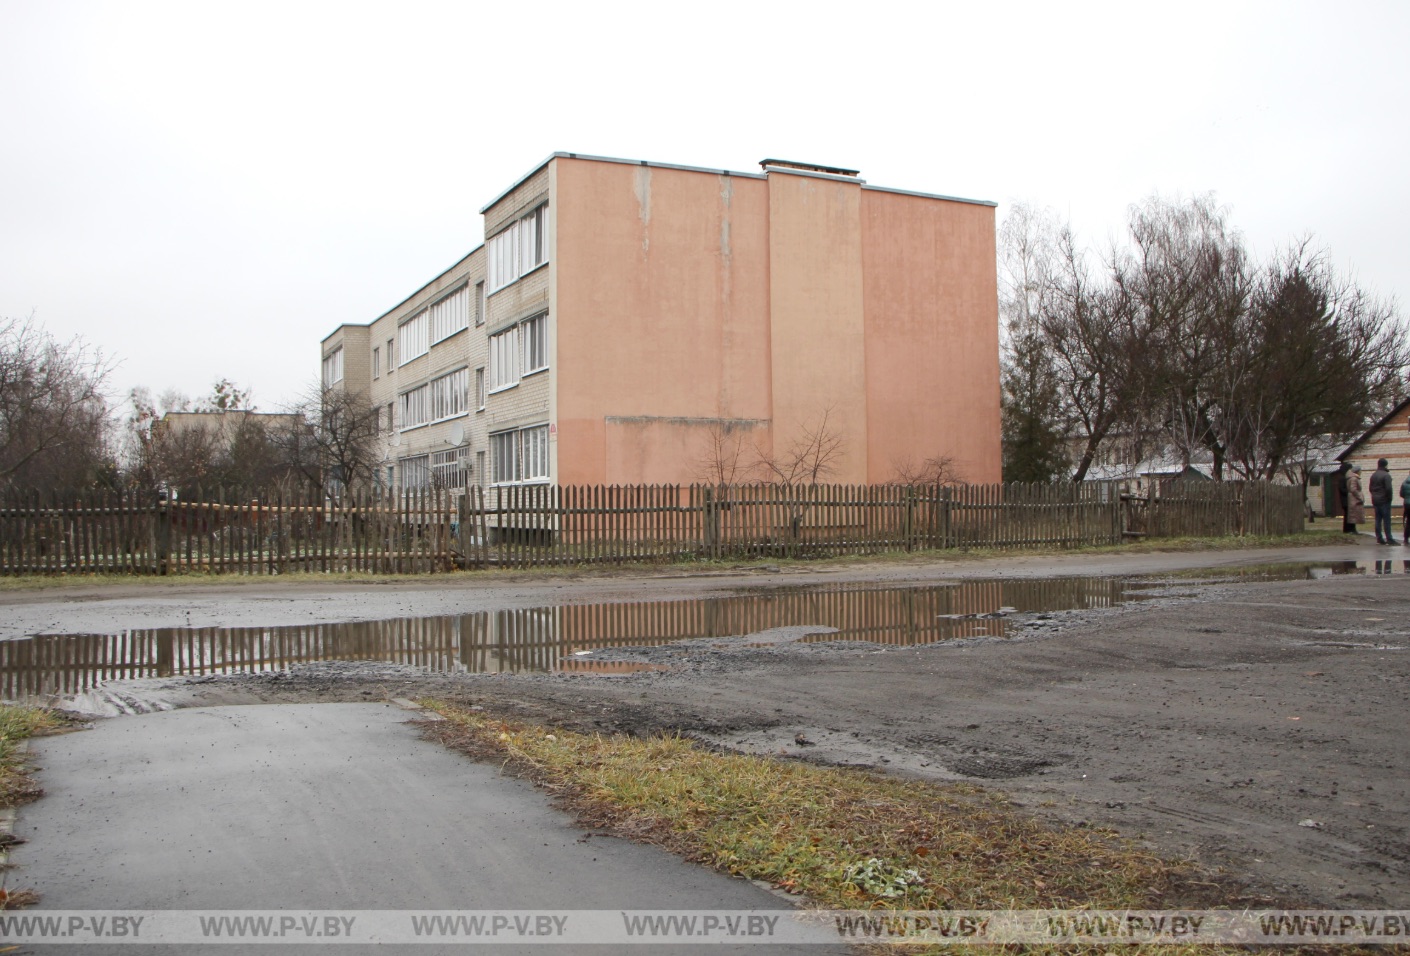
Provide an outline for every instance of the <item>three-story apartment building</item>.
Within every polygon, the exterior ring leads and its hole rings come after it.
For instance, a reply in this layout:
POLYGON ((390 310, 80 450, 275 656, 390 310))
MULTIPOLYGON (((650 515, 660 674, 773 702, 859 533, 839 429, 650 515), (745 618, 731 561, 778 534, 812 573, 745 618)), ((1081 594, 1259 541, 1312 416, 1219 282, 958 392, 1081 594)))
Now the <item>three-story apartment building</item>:
POLYGON ((732 464, 783 456, 823 426, 836 445, 826 480, 853 483, 888 482, 928 461, 945 461, 952 475, 985 483, 1000 480, 999 370, 994 204, 869 185, 852 171, 766 159, 755 174, 556 152, 483 208, 485 242, 372 323, 339 325, 322 343, 323 384, 365 395, 379 413, 384 440, 379 478, 389 486, 686 483, 718 475, 721 454, 733 454, 732 464))

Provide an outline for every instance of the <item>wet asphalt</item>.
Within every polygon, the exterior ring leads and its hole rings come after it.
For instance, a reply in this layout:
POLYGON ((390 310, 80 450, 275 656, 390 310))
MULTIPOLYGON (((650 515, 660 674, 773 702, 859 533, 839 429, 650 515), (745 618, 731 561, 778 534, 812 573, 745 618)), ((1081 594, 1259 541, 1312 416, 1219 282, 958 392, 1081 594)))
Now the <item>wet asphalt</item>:
MULTIPOLYGON (((785 910, 789 902, 755 885, 683 862, 665 851, 583 831, 528 785, 423 740, 409 720, 420 716, 391 703, 270 705, 187 709, 97 721, 90 730, 32 741, 46 796, 21 810, 15 830, 27 842, 13 851, 9 885, 33 887, 43 895, 34 915, 49 910, 785 910)), ((111 945, 33 946, 22 951, 126 954, 187 952, 270 953, 286 946, 151 947, 129 942, 111 945)), ((467 952, 466 945, 351 946, 323 943, 313 953, 413 952, 420 954, 467 952)), ((606 952, 593 946, 475 944, 471 952, 606 952)), ((795 947, 723 946, 723 952, 850 952, 836 943, 795 947)), ((695 952, 699 946, 633 946, 633 953, 695 952)))

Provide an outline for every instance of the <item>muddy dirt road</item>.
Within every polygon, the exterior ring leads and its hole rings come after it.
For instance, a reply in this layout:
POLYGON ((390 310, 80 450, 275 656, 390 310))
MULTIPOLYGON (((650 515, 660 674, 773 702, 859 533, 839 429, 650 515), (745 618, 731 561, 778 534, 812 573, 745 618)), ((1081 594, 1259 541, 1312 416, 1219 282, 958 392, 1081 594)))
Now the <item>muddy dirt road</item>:
POLYGON ((1038 814, 1114 827, 1173 856, 1189 856, 1242 877, 1258 892, 1285 902, 1347 907, 1410 907, 1410 761, 1404 756, 1410 709, 1410 551, 1355 544, 1315 551, 1048 558, 713 578, 680 576, 501 582, 488 587, 343 589, 341 595, 267 587, 141 595, 0 596, 5 636, 36 632, 37 621, 78 629, 150 626, 156 619, 202 623, 437 613, 560 602, 618 600, 798 585, 884 585, 961 576, 1168 573, 1203 565, 1237 566, 1272 561, 1366 559, 1363 569, 1314 580, 1195 583, 1182 575, 1147 599, 1108 609, 1009 615, 1006 638, 972 638, 916 647, 796 640, 808 627, 611 653, 613 660, 668 665, 669 670, 625 675, 437 675, 365 662, 308 664, 286 673, 143 682, 136 696, 177 706, 270 701, 355 700, 434 693, 562 725, 639 733, 676 730, 733 749, 880 768, 935 779, 966 778, 1003 790, 1038 814), (1390 557, 1392 574, 1375 574, 1374 560, 1390 557))

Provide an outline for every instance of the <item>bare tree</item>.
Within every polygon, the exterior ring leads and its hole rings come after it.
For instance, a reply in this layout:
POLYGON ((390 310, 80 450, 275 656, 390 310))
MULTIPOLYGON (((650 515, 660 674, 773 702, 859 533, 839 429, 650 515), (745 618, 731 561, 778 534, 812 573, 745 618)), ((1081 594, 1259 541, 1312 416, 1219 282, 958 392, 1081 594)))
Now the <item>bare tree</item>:
POLYGON ((706 433, 706 443, 701 455, 694 464, 694 472, 697 480, 718 486, 732 485, 745 479, 756 465, 747 456, 748 447, 745 441, 745 431, 754 423, 720 420, 711 424, 706 433))
MULTIPOLYGON (((788 490, 815 485, 834 472, 845 450, 845 440, 832 421, 834 407, 827 406, 814 424, 802 426, 799 435, 781 452, 756 446, 755 453, 757 459, 756 472, 763 482, 776 485, 788 490)), ((811 508, 807 495, 787 494, 790 533, 795 539, 799 536, 803 522, 811 508)))
POLYGON ((757 472, 764 481, 788 486, 817 484, 820 479, 832 474, 845 450, 845 441, 832 423, 833 406, 823 410, 815 424, 803 426, 798 437, 793 440, 782 453, 756 446, 757 472))
POLYGON ((1209 454, 1215 477, 1271 478, 1320 442, 1356 434, 1404 395, 1410 340, 1397 308, 1337 274, 1306 239, 1259 267, 1251 262, 1241 239, 1211 195, 1186 200, 1151 199, 1130 209, 1129 245, 1112 247, 1097 267, 1067 229, 1025 210, 1002 234, 1006 342, 1004 376, 1005 474, 1043 461, 1063 428, 1077 438, 1075 480, 1085 477, 1102 448, 1120 437, 1131 453, 1142 458, 1144 448, 1176 449, 1188 465, 1195 455, 1209 454))
POLYGON ((289 410, 301 419, 303 427, 289 428, 273 438, 286 460, 310 484, 328 490, 369 488, 375 484, 376 470, 380 457, 380 426, 379 407, 372 404, 365 392, 353 392, 339 387, 327 388, 315 385, 306 392, 304 398, 289 410))
POLYGON ((1163 431, 1165 440, 1181 452, 1187 465, 1199 449, 1211 453, 1215 478, 1222 477, 1228 447, 1227 394, 1252 372, 1235 351, 1245 323, 1251 284, 1249 262, 1240 236, 1228 226, 1226 210, 1218 205, 1210 194, 1179 202, 1154 197, 1131 209, 1129 230, 1133 246, 1113 259, 1113 281, 1131 300, 1146 338, 1141 344, 1146 351, 1137 388, 1130 394, 1132 427, 1163 431))
POLYGON ((1239 340, 1230 346, 1241 351, 1251 372, 1230 395, 1228 417, 1236 422, 1228 441, 1237 472, 1247 478, 1271 478, 1312 444, 1349 439, 1404 397, 1404 371, 1410 363, 1410 340, 1405 323, 1392 302, 1382 301, 1348 279, 1338 276, 1323 254, 1304 239, 1277 255, 1260 272, 1239 340))
POLYGON ((1004 478, 1013 481, 1050 481, 1069 472, 1067 441, 1070 428, 1066 408, 1061 400, 1057 368, 1039 322, 1053 305, 1063 228, 1054 215, 1019 203, 1009 213, 1000 229, 998 246, 1001 329, 1001 412, 1004 478))
POLYGON ((914 457, 902 457, 891 462, 892 478, 886 483, 893 485, 963 485, 965 481, 954 457, 942 454, 924 458, 918 462, 914 457))
POLYGON ((24 319, 0 318, 0 488, 65 489, 91 485, 101 472, 112 472, 107 401, 102 391, 112 365, 102 354, 76 338, 63 343, 53 338, 31 317, 24 319))
POLYGON ((213 384, 211 394, 197 404, 196 411, 228 411, 239 410, 254 411, 256 408, 252 401, 253 395, 252 390, 247 388, 242 389, 226 378, 220 378, 213 384))
POLYGON ((1134 427, 1141 419, 1153 332, 1126 287, 1093 274, 1071 231, 1064 230, 1059 238, 1057 260, 1051 295, 1037 323, 1041 343, 1052 355, 1056 393, 1081 444, 1072 480, 1081 481, 1096 459, 1101 445, 1121 426, 1134 427))

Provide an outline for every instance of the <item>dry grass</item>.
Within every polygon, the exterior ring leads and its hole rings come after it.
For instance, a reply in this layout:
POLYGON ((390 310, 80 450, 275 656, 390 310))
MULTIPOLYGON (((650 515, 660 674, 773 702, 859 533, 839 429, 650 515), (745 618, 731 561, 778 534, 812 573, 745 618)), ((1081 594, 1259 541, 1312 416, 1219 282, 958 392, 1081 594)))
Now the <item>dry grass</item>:
MULTIPOLYGON (((436 701, 423 702, 446 719, 422 724, 425 735, 475 758, 501 763, 553 794, 584 825, 666 848, 688 859, 740 877, 763 880, 825 908, 923 910, 972 909, 1204 909, 1267 904, 1265 898, 1246 896, 1235 882, 1215 878, 1186 862, 1166 860, 1106 830, 1048 825, 1012 807, 1004 796, 967 784, 941 785, 902 780, 871 772, 713 752, 677 736, 642 739, 551 730, 436 701)), ((1168 955, 1234 953, 1232 947, 1162 945, 1124 948, 1168 955)), ((1098 947, 1013 947, 1023 953, 1106 952, 1098 947)))
POLYGON ((54 732, 66 726, 68 721, 51 711, 41 708, 0 704, 0 808, 11 808, 41 796, 42 791, 29 773, 24 758, 21 743, 31 737, 54 732))
POLYGON ((673 571, 685 576, 705 570, 750 572, 772 567, 818 570, 880 565, 910 566, 953 563, 986 558, 1208 551, 1231 551, 1267 548, 1289 548, 1356 543, 1329 525, 1286 536, 1263 536, 1149 539, 1114 545, 1067 548, 986 548, 882 552, 876 554, 813 558, 724 559, 664 563, 628 562, 606 565, 567 565, 526 569, 497 568, 436 573, 400 574, 376 574, 368 572, 299 572, 277 575, 183 573, 165 576, 118 574, 17 575, 0 577, 0 592, 80 587, 286 586, 343 584, 381 586, 413 583, 441 585, 489 581, 504 583, 545 578, 614 578, 673 571))
POLYGON ((1055 829, 1014 810, 1003 796, 964 784, 939 786, 862 771, 710 752, 679 736, 645 739, 572 733, 505 721, 437 702, 427 703, 448 720, 426 724, 426 733, 448 745, 477 756, 503 760, 561 798, 590 825, 609 827, 736 875, 763 880, 828 907, 863 908, 881 904, 909 908, 1161 907, 1195 899, 1201 875, 1189 866, 1169 863, 1106 832, 1083 828, 1055 829), (866 874, 858 870, 869 861, 877 861, 866 874), (917 880, 900 878, 914 870, 917 880))
MULTIPOLYGON (((0 808, 9 809, 38 798, 44 794, 26 766, 23 742, 31 737, 60 731, 70 726, 70 721, 54 712, 41 708, 0 704, 0 808)), ((0 910, 15 909, 38 902, 38 895, 31 890, 0 887, 0 910)), ((0 837, 0 853, 16 841, 7 829, 0 837)))

